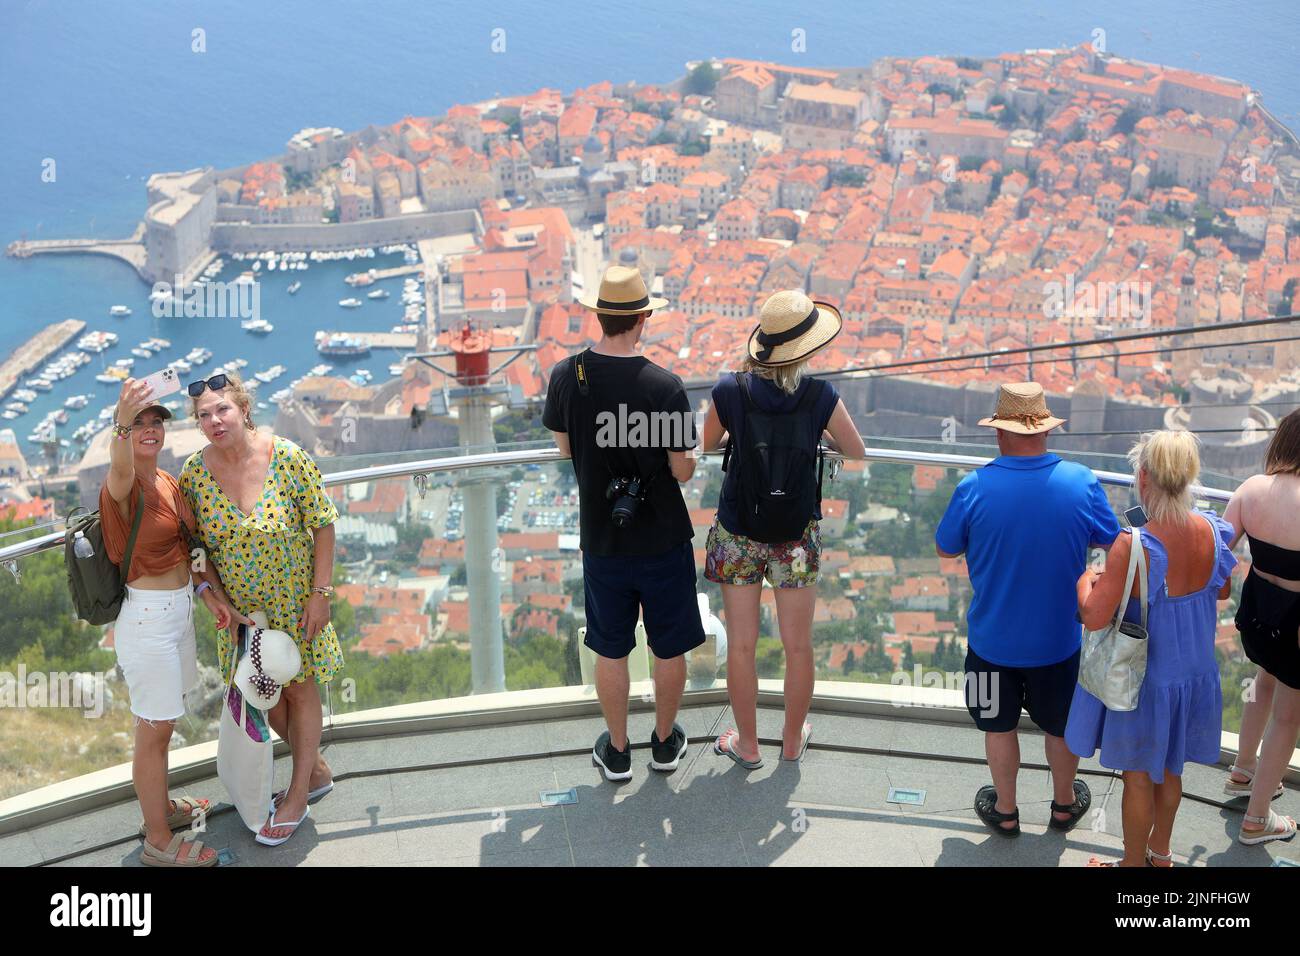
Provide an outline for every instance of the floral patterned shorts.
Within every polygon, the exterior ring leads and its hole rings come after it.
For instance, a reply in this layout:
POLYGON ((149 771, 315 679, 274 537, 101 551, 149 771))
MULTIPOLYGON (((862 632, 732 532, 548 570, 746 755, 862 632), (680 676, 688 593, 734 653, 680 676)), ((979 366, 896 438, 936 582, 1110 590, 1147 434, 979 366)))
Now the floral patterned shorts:
POLYGON ((819 576, 821 537, 817 519, 811 520, 799 540, 776 544, 767 544, 728 532, 716 519, 707 537, 705 579, 719 584, 746 585, 760 583, 765 577, 771 586, 781 588, 799 588, 816 584, 819 576))

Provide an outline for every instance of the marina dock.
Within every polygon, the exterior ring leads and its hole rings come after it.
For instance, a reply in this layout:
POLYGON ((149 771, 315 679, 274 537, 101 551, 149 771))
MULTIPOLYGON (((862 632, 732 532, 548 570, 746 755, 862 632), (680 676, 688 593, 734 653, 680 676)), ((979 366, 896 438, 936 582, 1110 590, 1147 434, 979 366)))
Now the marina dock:
POLYGON ((371 273, 366 271, 350 274, 346 279, 351 285, 353 281, 368 277, 371 281, 376 282, 395 277, 417 274, 423 272, 425 267, 420 263, 376 270, 371 273))
POLYGON ((7 396, 15 387, 23 376, 37 368, 56 352, 85 329, 86 322, 76 319, 68 319, 46 327, 18 348, 9 359, 0 364, 0 398, 7 396))
POLYGON ((346 332, 330 332, 331 335, 337 334, 365 342, 371 349, 390 349, 414 351, 417 344, 417 335, 413 333, 346 332))

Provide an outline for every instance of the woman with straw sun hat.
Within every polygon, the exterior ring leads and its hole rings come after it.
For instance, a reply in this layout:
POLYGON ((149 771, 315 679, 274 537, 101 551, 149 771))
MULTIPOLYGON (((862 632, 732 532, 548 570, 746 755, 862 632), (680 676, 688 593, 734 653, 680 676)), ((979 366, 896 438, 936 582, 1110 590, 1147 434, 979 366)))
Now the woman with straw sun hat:
POLYGON ((759 324, 749 339, 741 372, 723 375, 715 387, 702 438, 705 451, 722 447, 726 433, 725 475, 715 522, 708 535, 705 578, 721 585, 728 633, 727 684, 737 727, 719 736, 714 749, 749 770, 761 766, 756 727, 757 682, 755 656, 763 579, 774 588, 780 634, 786 657, 785 692, 787 705, 781 759, 799 760, 812 730, 806 719, 813 691, 812 628, 820 554, 820 459, 816 448, 828 432, 828 446, 849 458, 863 458, 865 445, 831 382, 806 375, 809 361, 838 335, 843 323, 839 311, 829 303, 811 300, 801 290, 786 290, 770 296, 760 311, 759 324))

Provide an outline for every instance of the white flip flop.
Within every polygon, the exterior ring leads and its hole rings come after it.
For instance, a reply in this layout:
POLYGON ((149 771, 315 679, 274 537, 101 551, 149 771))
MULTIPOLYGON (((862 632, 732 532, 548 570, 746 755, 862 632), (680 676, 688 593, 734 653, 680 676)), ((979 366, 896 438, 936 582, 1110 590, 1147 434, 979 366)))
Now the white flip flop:
POLYGON ((307 806, 301 818, 297 821, 280 823, 276 821, 274 812, 268 816, 268 822, 262 829, 271 830, 287 827, 293 828, 288 836, 276 838, 265 836, 260 830, 255 836, 255 840, 260 844, 273 847, 281 845, 291 839, 299 827, 309 815, 311 806, 307 806))
MULTIPOLYGON (((308 803, 314 802, 333 791, 335 785, 333 779, 327 784, 308 792, 307 799, 308 803)), ((281 790, 273 793, 272 798, 274 804, 278 806, 287 792, 287 790, 281 790)))

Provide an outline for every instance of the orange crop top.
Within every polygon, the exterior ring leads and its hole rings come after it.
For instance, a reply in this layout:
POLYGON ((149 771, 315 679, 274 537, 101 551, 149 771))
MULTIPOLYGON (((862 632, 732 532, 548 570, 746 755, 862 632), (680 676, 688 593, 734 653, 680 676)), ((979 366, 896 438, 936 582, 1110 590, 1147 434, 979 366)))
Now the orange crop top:
POLYGON ((128 582, 142 577, 163 574, 181 564, 189 564, 189 554, 186 537, 181 529, 182 522, 192 532, 194 528, 193 514, 174 477, 160 469, 149 483, 137 473, 127 508, 129 517, 123 518, 105 483, 101 489, 99 503, 104 543, 110 559, 121 565, 139 494, 143 490, 145 510, 137 537, 128 574, 128 582))

